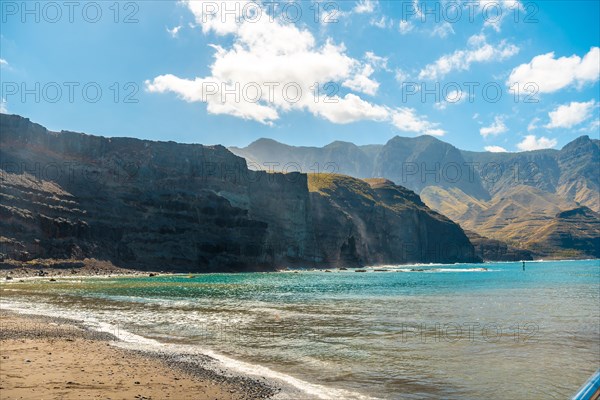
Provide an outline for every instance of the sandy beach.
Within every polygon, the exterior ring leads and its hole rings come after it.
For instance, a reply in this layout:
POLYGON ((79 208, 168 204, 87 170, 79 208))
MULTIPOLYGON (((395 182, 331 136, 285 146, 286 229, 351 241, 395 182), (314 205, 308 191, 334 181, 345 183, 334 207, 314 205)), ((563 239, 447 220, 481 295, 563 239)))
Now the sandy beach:
POLYGON ((111 345, 112 335, 87 330, 73 321, 39 316, 26 316, 0 311, 0 391, 2 399, 176 399, 249 399, 268 398, 274 393, 273 389, 254 380, 242 377, 227 377, 195 365, 180 363, 163 354, 149 354, 121 349, 111 345))

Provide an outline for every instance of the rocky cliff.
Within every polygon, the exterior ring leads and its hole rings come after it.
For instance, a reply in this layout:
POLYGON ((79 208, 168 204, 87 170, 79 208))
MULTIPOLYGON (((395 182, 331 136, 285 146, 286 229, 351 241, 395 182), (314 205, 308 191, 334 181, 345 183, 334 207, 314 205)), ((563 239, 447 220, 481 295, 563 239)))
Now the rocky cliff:
POLYGON ((416 262, 459 262, 467 257, 475 259, 473 247, 459 226, 425 206, 414 192, 383 179, 373 179, 363 180, 335 174, 309 174, 309 186, 317 249, 326 264, 342 265, 355 264, 371 265, 416 262))
MULTIPOLYGON (((71 132, 51 132, 23 117, 1 114, 0 119, 0 252, 5 257, 27 260, 34 258, 76 258, 91 257, 108 260, 120 266, 166 270, 215 271, 267 270, 287 266, 328 266, 346 263, 360 265, 383 262, 397 263, 412 261, 476 261, 472 247, 460 227, 426 208, 415 194, 403 188, 395 187, 398 193, 385 208, 402 205, 409 211, 394 216, 396 223, 380 224, 381 218, 387 219, 382 200, 378 200, 374 212, 385 212, 376 218, 370 218, 374 204, 364 202, 364 196, 351 190, 342 193, 332 192, 327 198, 321 193, 309 191, 308 175, 299 173, 270 173, 249 170, 245 161, 221 146, 184 145, 171 142, 156 142, 127 138, 106 138, 71 132), (449 237, 457 242, 456 249, 451 253, 438 252, 432 255, 428 247, 449 237), (391 245, 376 245, 376 238, 385 238, 391 245), (410 253, 396 252, 401 246, 410 247, 410 253)), ((377 191, 361 181, 368 190, 377 191)))
POLYGON ((305 169, 310 169, 312 165, 334 165, 337 172, 358 177, 381 177, 389 179, 418 193, 425 204, 460 224, 465 229, 473 232, 471 239, 477 242, 480 253, 484 258, 495 257, 499 260, 516 257, 530 257, 532 253, 537 257, 598 257, 600 235, 595 224, 569 219, 557 219, 558 213, 584 206, 588 208, 591 219, 600 209, 600 141, 581 136, 559 150, 550 149, 515 153, 499 153, 462 151, 429 135, 412 138, 394 137, 384 145, 356 146, 351 143, 335 142, 322 148, 288 146, 269 140, 259 140, 244 149, 232 148, 233 152, 252 160, 255 164, 264 167, 265 161, 276 161, 282 167, 291 161, 305 169), (557 240, 555 236, 539 231, 546 226, 560 226, 559 231, 570 231, 570 240, 557 240), (274 159, 266 159, 265 154, 277 154, 274 159), (538 235, 541 240, 530 240, 538 235))

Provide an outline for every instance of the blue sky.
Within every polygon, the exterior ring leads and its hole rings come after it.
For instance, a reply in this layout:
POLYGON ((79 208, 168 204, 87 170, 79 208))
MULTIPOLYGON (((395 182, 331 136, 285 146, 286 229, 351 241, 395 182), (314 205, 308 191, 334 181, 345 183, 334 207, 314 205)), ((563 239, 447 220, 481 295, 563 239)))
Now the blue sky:
POLYGON ((263 136, 291 144, 321 146, 338 139, 359 144, 384 143, 395 135, 410 136, 432 134, 465 150, 514 151, 552 147, 559 148, 580 135, 599 136, 599 1, 564 1, 530 2, 509 0, 472 2, 456 1, 422 2, 418 1, 266 2, 201 1, 75 2, 71 9, 62 2, 17 2, 1 0, 0 65, 3 112, 23 115, 54 130, 71 130, 106 136, 123 136, 180 142, 244 146, 263 136))

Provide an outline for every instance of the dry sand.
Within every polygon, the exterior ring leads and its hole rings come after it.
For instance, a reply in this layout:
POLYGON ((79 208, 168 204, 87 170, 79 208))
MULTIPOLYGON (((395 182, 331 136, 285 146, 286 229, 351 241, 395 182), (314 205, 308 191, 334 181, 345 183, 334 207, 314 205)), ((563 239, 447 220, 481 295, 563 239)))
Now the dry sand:
POLYGON ((87 330, 71 321, 46 317, 23 316, 0 311, 0 396, 1 400, 16 399, 194 399, 245 399, 266 398, 274 393, 273 389, 247 378, 227 378, 199 368, 194 369, 178 368, 165 357, 157 357, 142 353, 125 350, 112 346, 110 342, 113 338, 108 335, 87 330))

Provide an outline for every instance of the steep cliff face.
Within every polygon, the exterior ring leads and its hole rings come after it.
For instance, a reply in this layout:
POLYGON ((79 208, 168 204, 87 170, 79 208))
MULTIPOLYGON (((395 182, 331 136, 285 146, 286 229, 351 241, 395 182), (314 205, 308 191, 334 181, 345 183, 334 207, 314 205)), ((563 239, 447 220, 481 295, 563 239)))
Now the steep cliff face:
POLYGON ((425 206, 414 192, 394 184, 390 181, 382 179, 361 180, 341 175, 309 174, 309 185, 318 250, 325 256, 321 261, 330 264, 342 265, 383 264, 417 262, 461 262, 479 260, 474 254, 473 247, 460 227, 441 215, 434 212, 425 206))
POLYGON ((3 178, 1 191, 2 235, 13 243, 5 254, 20 248, 19 257, 74 257, 83 256, 109 259, 119 265, 140 267, 210 271, 225 270, 264 269, 301 260, 305 251, 306 241, 296 241, 298 231, 310 232, 306 213, 308 198, 305 178, 249 171, 244 159, 235 156, 221 146, 182 145, 122 138, 104 138, 69 132, 53 133, 20 117, 2 115, 1 126, 2 134, 0 156, 3 178), (285 240, 294 241, 295 251, 288 251, 279 244, 285 240), (294 210, 280 215, 284 203, 294 210))
POLYGON ((462 151, 433 137, 422 136, 414 138, 394 137, 384 145, 362 146, 336 142, 322 148, 309 148, 288 146, 272 141, 259 140, 249 147, 235 150, 259 164, 265 161, 264 155, 269 153, 269 149, 277 148, 285 151, 276 151, 280 165, 285 165, 286 160, 293 160, 308 168, 317 161, 321 166, 333 160, 340 173, 358 177, 384 177, 415 191, 428 206, 480 236, 471 236, 483 251, 480 256, 505 258, 496 248, 508 252, 508 258, 532 254, 545 257, 562 257, 567 254, 594 258, 596 245, 578 245, 587 242, 594 236, 589 224, 580 225, 583 230, 571 232, 572 240, 554 240, 551 235, 543 235, 549 242, 532 241, 539 229, 555 222, 557 213, 584 205, 596 213, 600 211, 600 141, 586 136, 579 137, 559 150, 550 149, 515 153, 498 153, 462 151), (528 246, 523 254, 516 249, 523 246, 528 246))
MULTIPOLYGON (((340 261, 338 254, 347 254, 348 263, 368 263, 379 260, 401 262, 408 259, 373 245, 358 253, 348 236, 343 241, 320 242, 324 221, 332 221, 327 230, 378 233, 373 221, 361 217, 369 212, 366 203, 360 208, 361 197, 354 194, 325 203, 308 190, 307 175, 298 173, 283 174, 249 170, 244 159, 236 156, 221 146, 184 145, 171 142, 155 142, 125 138, 105 138, 70 132, 50 132, 22 117, 2 114, 0 118, 0 253, 7 257, 25 260, 35 258, 76 258, 91 257, 110 260, 121 266, 170 270, 218 271, 267 270, 284 266, 327 266, 340 261), (347 201, 359 206, 352 209, 360 218, 340 218, 349 212, 340 204, 347 201)), ((429 210, 396 228, 407 237, 434 218, 429 210)), ((427 229, 417 242, 416 253, 422 253, 421 246, 435 242, 437 233, 427 229)), ((474 260, 467 250, 456 257, 439 256, 439 261, 474 260)), ((418 199, 406 191, 404 202, 412 204, 418 199)), ((417 255, 410 261, 425 261, 417 255)), ((359 239, 376 241, 366 235, 359 239)))

